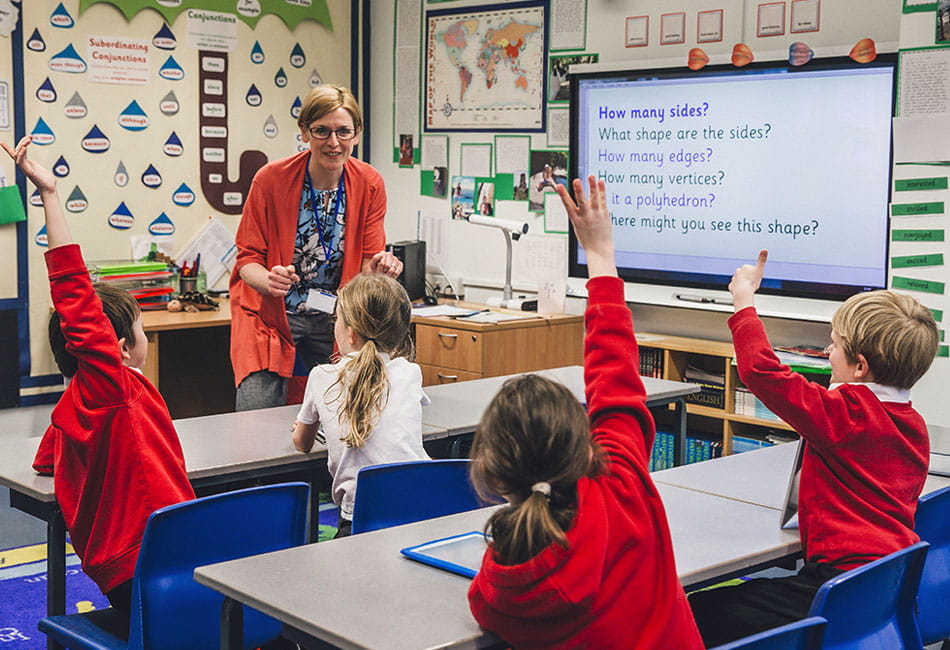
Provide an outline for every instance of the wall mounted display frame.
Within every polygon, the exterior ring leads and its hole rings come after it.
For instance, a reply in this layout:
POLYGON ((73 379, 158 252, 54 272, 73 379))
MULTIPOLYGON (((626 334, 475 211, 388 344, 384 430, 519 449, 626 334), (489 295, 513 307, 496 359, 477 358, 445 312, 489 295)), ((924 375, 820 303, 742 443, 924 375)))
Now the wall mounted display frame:
POLYGON ((474 131, 510 132, 544 132, 547 89, 547 2, 539 0, 453 9, 425 11, 424 131, 431 132, 474 131))

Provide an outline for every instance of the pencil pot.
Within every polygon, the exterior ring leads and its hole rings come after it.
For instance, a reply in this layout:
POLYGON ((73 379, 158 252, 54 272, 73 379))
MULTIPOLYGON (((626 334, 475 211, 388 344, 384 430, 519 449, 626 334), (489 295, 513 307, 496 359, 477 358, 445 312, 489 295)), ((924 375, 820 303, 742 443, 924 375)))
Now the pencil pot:
POLYGON ((205 293, 207 289, 206 282, 206 272, 200 271, 196 276, 184 276, 178 275, 178 293, 182 294, 196 291, 201 293, 205 293))

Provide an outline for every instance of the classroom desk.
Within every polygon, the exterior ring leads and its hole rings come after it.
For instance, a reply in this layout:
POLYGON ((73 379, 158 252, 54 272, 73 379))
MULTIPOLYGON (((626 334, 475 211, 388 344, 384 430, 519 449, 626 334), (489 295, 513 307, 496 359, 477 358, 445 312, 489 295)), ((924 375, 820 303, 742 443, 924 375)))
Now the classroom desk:
MULTIPOLYGON (((230 638, 240 638, 240 602, 283 621, 287 637, 303 643, 316 639, 344 648, 475 648, 496 645, 499 639, 479 628, 469 611, 466 595, 470 580, 400 556, 399 549, 440 537, 482 529, 493 508, 483 509, 268 554, 197 568, 194 579, 228 596, 223 612, 222 648, 229 648, 230 638)), ((798 554, 800 547, 797 531, 782 531, 779 527, 779 511, 668 485, 657 485, 667 512, 679 575, 684 586, 701 585, 798 554)))
POLYGON ((160 390, 174 419, 234 411, 235 391, 230 360, 230 327, 231 317, 230 304, 227 298, 218 298, 219 309, 195 312, 172 312, 161 310, 143 312, 143 328, 148 339, 147 361, 142 372, 160 390))
MULTIPOLYGON (((198 493, 206 493, 224 490, 231 486, 253 480, 297 476, 302 472, 319 472, 326 458, 326 447, 318 442, 309 454, 298 453, 293 447, 290 428, 300 406, 285 406, 275 408, 176 420, 175 425, 181 441, 189 478, 198 493)), ((0 460, 0 484, 10 488, 10 505, 47 523, 47 615, 55 615, 65 613, 65 527, 56 502, 52 477, 38 476, 31 466, 40 438, 34 437, 8 441, 0 460)), ((423 425, 423 439, 437 439, 448 435, 443 428, 423 425)))
MULTIPOLYGON (((651 475, 655 483, 675 486, 746 502, 781 511, 784 509, 788 481, 796 455, 798 444, 786 443, 717 459, 655 472, 651 475)), ((926 494, 950 484, 950 477, 928 474, 922 493, 926 494)), ((938 460, 938 454, 931 454, 931 468, 938 460)))
MULTIPOLYGON (((424 389, 432 402, 423 412, 423 421, 428 424, 445 429, 452 435, 458 435, 474 431, 485 408, 507 379, 513 375, 472 380, 456 384, 429 386, 424 389)), ((684 462, 686 434, 685 396, 699 391, 699 385, 644 377, 643 380, 647 394, 647 404, 650 408, 672 405, 677 424, 677 443, 674 460, 678 464, 684 462)), ((533 372, 564 384, 583 404, 585 400, 583 366, 569 366, 533 372)))

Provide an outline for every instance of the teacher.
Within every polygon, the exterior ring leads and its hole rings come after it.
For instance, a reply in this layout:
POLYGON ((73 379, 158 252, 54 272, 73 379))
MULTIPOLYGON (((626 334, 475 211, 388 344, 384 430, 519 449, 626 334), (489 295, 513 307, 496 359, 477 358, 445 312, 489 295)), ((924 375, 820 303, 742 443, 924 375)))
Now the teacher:
POLYGON ((385 249, 384 217, 386 212, 386 195, 382 176, 371 166, 350 156, 363 128, 362 113, 351 91, 328 83, 312 89, 303 103, 298 121, 302 141, 310 146, 307 151, 262 166, 253 179, 236 235, 237 259, 229 281, 232 311, 231 356, 237 389, 236 404, 237 411, 284 405, 287 398, 287 383, 298 355, 308 370, 317 364, 328 362, 334 345, 333 320, 336 290, 361 271, 398 276, 404 265, 385 249))

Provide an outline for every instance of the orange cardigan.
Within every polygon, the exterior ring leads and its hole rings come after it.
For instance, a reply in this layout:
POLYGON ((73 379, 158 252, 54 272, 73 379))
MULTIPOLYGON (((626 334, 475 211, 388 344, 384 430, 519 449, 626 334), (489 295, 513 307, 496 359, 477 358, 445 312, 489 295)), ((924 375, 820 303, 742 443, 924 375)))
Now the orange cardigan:
MULTIPOLYGON (((285 377, 291 377, 295 358, 295 350, 282 298, 262 295, 240 278, 240 270, 246 264, 256 262, 269 269, 276 265, 289 265, 292 261, 299 211, 299 203, 309 151, 267 164, 258 171, 252 183, 236 235, 237 257, 230 279, 232 322, 230 349, 236 387, 249 374, 266 369, 285 377)), ((386 211, 386 194, 382 177, 371 165, 350 157, 344 165, 346 201, 344 252, 341 286, 361 271, 363 260, 383 250, 385 246, 384 218, 386 211)))

